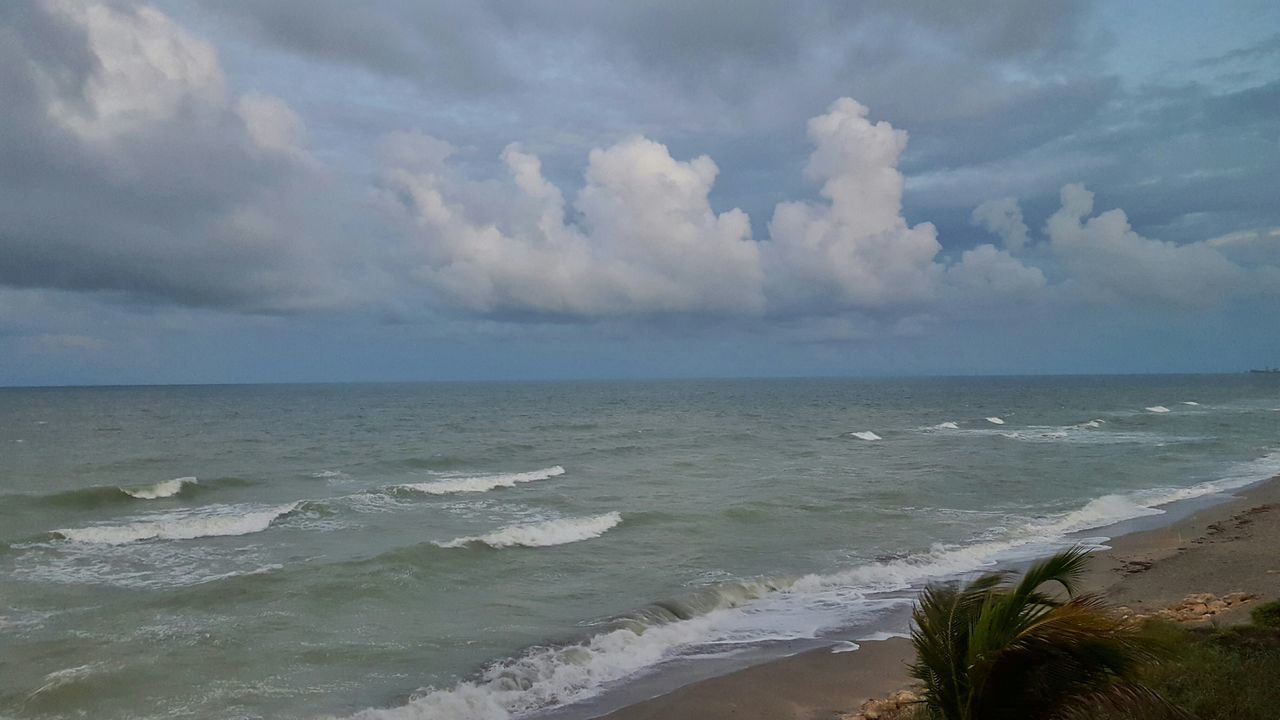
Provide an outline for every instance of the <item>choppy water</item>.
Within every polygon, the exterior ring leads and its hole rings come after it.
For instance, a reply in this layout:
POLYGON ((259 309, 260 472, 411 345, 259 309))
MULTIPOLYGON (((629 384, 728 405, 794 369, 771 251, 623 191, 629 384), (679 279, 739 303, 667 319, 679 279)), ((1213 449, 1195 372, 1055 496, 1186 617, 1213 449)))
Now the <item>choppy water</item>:
POLYGON ((579 702, 670 669, 784 651, 814 637, 855 639, 885 625, 919 583, 1002 559, 1043 552, 1068 534, 1155 512, 1156 504, 1230 489, 1280 473, 1280 382, 1273 376, 722 381, 449 385, 264 386, 0 390, 0 716, 127 718, 250 717, 503 718, 579 702))

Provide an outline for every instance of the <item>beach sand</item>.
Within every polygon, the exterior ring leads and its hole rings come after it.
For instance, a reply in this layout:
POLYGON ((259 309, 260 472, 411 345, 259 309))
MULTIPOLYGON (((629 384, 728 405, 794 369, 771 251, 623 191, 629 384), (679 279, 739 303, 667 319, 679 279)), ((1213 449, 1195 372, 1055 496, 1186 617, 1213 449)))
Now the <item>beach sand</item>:
MULTIPOLYGON (((1095 552, 1084 582, 1088 590, 1105 592, 1112 602, 1144 615, 1176 603, 1191 593, 1225 594, 1240 591, 1256 595, 1260 599, 1216 615, 1210 622, 1225 624, 1247 621, 1249 610, 1259 602, 1280 598, 1280 480, 1279 476, 1238 493, 1232 500, 1210 506, 1167 526, 1117 537, 1107 543, 1111 549, 1095 552)), ((725 717, 740 720, 812 720, 836 718, 856 712, 865 701, 889 694, 911 683, 906 668, 913 654, 905 638, 863 643, 858 651, 834 654, 828 649, 814 650, 688 685, 667 694, 632 705, 602 716, 608 720, 706 720, 725 717)))

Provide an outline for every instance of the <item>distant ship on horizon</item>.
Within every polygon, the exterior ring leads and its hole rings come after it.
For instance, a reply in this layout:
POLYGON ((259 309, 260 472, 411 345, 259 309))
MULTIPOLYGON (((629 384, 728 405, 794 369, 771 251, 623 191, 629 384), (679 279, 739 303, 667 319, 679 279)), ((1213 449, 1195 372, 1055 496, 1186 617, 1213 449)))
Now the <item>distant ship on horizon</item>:
POLYGON ((1267 367, 1260 369, 1251 369, 1247 372, 1254 374, 1280 374, 1280 367, 1267 367))

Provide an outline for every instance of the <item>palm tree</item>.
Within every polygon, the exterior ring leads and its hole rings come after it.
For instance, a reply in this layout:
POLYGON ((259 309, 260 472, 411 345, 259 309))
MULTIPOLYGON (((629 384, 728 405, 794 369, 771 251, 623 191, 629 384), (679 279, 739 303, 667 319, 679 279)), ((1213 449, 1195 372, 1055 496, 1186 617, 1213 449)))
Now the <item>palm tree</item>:
POLYGON ((918 656, 911 673, 925 685, 924 700, 930 715, 948 720, 1050 720, 1095 717, 1114 712, 1124 717, 1181 717, 1185 716, 1134 680, 1135 670, 1159 657, 1159 648, 1131 623, 1110 613, 1100 595, 1078 593, 1079 582, 1088 552, 1075 547, 1034 564, 1016 584, 1007 573, 987 573, 962 586, 957 584, 935 585, 924 590, 913 616, 912 642, 918 656))

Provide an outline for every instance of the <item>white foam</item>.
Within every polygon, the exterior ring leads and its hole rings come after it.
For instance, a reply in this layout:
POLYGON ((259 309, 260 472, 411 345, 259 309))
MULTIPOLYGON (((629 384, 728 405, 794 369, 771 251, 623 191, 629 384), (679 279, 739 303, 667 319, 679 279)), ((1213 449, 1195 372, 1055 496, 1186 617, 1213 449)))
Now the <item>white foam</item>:
POLYGON ((503 720, 526 713, 579 701, 597 694, 602 685, 616 681, 671 657, 675 651, 698 641, 715 625, 715 615, 707 615, 692 620, 645 628, 642 632, 620 629, 597 635, 582 643, 563 647, 536 647, 523 656, 489 665, 476 679, 445 689, 430 689, 406 705, 394 708, 364 710, 353 715, 351 720, 503 720))
MULTIPOLYGON (((499 661, 485 668, 476 679, 445 689, 429 688, 403 707, 361 710, 351 720, 500 720, 581 701, 600 692, 603 686, 697 648, 784 638, 817 637, 822 630, 849 626, 850 613, 862 612, 861 617, 912 602, 909 597, 869 598, 872 593, 907 590, 926 582, 958 576, 1007 560, 1037 557, 1074 542, 1065 535, 1161 511, 1153 505, 1213 493, 1255 482, 1280 473, 1280 451, 1248 463, 1241 463, 1219 479, 1187 488, 1100 497, 1073 511, 1024 523, 996 539, 963 546, 935 546, 930 551, 895 560, 866 564, 835 573, 727 587, 705 613, 663 624, 643 624, 602 633, 584 642, 562 647, 537 647, 516 658, 499 661)), ((833 646, 833 652, 849 651, 860 642, 905 636, 900 632, 878 632, 833 646)))
POLYGON ((1104 421, 1096 419, 1081 423, 1076 426, 1076 427, 1084 429, 1093 429, 1100 428, 1104 421))
POLYGON ((999 417, 994 416, 985 418, 987 422, 998 425, 1004 425, 1005 421, 999 417))
POLYGON ((188 511, 144 516, 133 522, 115 525, 96 525, 80 528, 57 529, 53 532, 71 542, 114 545, 153 539, 174 540, 208 537, 244 535, 266 530, 274 520, 296 509, 299 502, 276 506, 222 505, 188 511))
POLYGON ((497 548, 518 546, 531 547, 543 547, 573 543, 598 537, 622 522, 621 514, 615 511, 593 517, 560 519, 506 527, 487 535, 462 537, 448 542, 435 544, 443 548, 458 548, 473 544, 482 544, 497 548))
POLYGON ((1157 405, 1153 406, 1147 407, 1144 409, 1149 412, 1161 414, 1170 412, 1169 408, 1161 405, 1157 405))
POLYGON ((839 654, 856 651, 860 649, 860 645, 857 642, 843 641, 835 644, 831 647, 830 652, 833 654, 839 654))
POLYGON ((1090 501, 1080 509, 1070 512, 1050 522, 1030 524, 1025 530, 1030 534, 1039 535, 1050 538, 1084 530, 1096 528, 1139 517, 1162 514, 1164 511, 1142 503, 1135 497, 1115 494, 1100 497, 1090 501))
POLYGON ((120 487, 121 491, 134 498, 147 500, 171 497, 181 492, 184 486, 197 483, 197 477, 181 477, 148 485, 128 487, 120 487))
POLYGON ((909 632, 876 631, 856 639, 861 642, 876 642, 897 638, 910 639, 909 632))
POLYGON ((428 483, 415 483, 396 485, 397 488, 436 495, 456 493, 471 493, 486 492, 497 488, 512 487, 517 484, 543 480, 562 475, 567 471, 561 466, 557 465, 552 467, 528 472, 456 477, 428 483))
POLYGON ((938 430, 954 430, 959 429, 958 423, 951 421, 947 421, 938 424, 931 427, 931 429, 938 430))
POLYGON ((1183 405, 1192 406, 1198 406, 1201 404, 1200 403, 1193 401, 1183 401, 1182 403, 1183 405))
POLYGON ((317 479, 321 479, 328 480, 332 482, 347 480, 352 476, 344 472, 333 470, 322 470, 316 472, 310 473, 310 477, 317 479))
POLYGON ((882 439, 880 436, 873 432, 869 431, 850 432, 849 435, 866 441, 877 441, 882 439))

